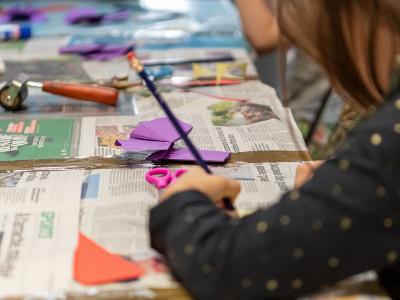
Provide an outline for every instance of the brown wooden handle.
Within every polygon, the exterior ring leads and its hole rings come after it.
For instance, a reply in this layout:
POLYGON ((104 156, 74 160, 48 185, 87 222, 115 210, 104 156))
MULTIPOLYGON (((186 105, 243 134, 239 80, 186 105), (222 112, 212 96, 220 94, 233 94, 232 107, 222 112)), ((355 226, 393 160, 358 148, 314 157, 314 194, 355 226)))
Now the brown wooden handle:
POLYGON ((109 87, 96 86, 81 84, 75 84, 59 82, 48 81, 44 81, 42 89, 45 92, 77 99, 89 101, 97 102, 109 105, 115 105, 118 99, 118 92, 116 89, 109 87))

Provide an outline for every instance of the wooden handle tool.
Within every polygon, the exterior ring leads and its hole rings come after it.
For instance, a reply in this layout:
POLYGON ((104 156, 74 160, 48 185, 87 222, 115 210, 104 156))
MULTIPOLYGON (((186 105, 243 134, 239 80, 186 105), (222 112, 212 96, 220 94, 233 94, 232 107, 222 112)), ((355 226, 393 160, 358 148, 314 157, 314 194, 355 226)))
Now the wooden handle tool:
POLYGON ((45 81, 40 85, 36 84, 31 86, 41 87, 42 90, 49 93, 63 96, 71 98, 83 100, 96 102, 108 105, 115 105, 118 99, 118 90, 114 88, 109 87, 97 86, 82 84, 69 83, 50 81, 45 81))

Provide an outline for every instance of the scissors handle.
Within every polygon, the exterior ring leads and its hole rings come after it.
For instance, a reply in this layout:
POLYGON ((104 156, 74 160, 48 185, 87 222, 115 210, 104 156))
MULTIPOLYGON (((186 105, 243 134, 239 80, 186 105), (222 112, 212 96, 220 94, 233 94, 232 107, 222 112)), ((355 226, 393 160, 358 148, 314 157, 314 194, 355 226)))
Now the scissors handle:
POLYGON ((167 187, 168 186, 172 179, 171 172, 169 169, 165 168, 156 168, 150 170, 146 172, 145 177, 146 181, 151 184, 156 186, 158 190, 159 189, 163 189, 167 187))

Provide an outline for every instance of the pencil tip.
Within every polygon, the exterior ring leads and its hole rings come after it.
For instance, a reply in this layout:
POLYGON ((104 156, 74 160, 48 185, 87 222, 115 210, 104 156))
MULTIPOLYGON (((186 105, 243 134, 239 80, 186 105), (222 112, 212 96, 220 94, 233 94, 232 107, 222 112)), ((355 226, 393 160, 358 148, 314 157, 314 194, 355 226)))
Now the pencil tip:
POLYGON ((136 56, 134 52, 132 51, 128 53, 127 56, 128 59, 131 60, 135 58, 136 58, 136 56))

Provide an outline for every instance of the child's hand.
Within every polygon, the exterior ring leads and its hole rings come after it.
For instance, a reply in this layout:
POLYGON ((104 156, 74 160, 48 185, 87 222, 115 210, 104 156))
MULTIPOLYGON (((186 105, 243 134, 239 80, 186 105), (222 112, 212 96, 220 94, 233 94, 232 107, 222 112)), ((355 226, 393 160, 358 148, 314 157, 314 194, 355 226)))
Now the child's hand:
POLYGON ((235 200, 240 191, 240 184, 238 181, 219 176, 207 174, 201 167, 194 167, 180 177, 162 193, 160 201, 163 201, 175 194, 181 192, 191 190, 196 190, 206 195, 218 206, 222 206, 223 198, 228 198, 232 201, 235 200))
POLYGON ((319 168, 324 162, 325 161, 313 161, 309 162, 306 162, 298 166, 296 171, 295 186, 294 188, 297 189, 301 188, 305 183, 313 177, 315 170, 319 168))

